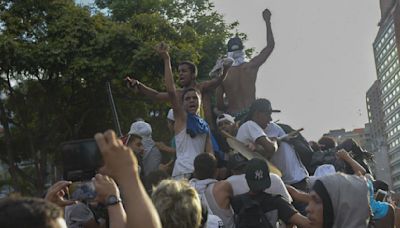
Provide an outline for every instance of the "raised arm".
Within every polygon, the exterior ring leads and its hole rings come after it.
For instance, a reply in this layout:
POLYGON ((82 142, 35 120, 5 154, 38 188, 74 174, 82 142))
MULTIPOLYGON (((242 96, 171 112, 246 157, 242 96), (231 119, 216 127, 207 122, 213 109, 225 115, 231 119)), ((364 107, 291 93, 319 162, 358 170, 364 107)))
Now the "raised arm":
POLYGON ((134 78, 128 77, 126 77, 125 80, 127 82, 127 86, 135 91, 137 91, 146 96, 151 98, 152 100, 160 102, 164 102, 169 101, 169 97, 167 93, 165 92, 160 92, 154 89, 147 86, 138 80, 134 78))
POLYGON ((233 61, 229 58, 224 58, 226 59, 221 59, 223 66, 223 71, 221 75, 210 80, 199 83, 200 87, 201 87, 201 91, 206 90, 210 91, 216 88, 221 85, 221 84, 226 77, 230 68, 232 65, 233 61))
POLYGON ((178 95, 175 84, 173 78, 172 69, 170 60, 170 56, 168 52, 169 47, 168 46, 168 45, 162 42, 156 46, 156 50, 162 58, 164 62, 164 70, 165 84, 168 95, 174 112, 174 116, 175 122, 174 127, 175 133, 179 133, 185 126, 186 122, 186 115, 184 111, 182 106, 180 97, 178 95))
POLYGON ((341 159, 347 163, 352 169, 356 175, 361 176, 365 175, 366 174, 366 170, 356 161, 350 156, 346 150, 342 149, 337 152, 336 153, 337 157, 341 159))
POLYGON ((258 69, 268 58, 274 49, 275 43, 271 26, 270 18, 271 20, 271 12, 267 9, 265 9, 262 14, 264 20, 266 24, 267 36, 267 46, 256 56, 251 60, 250 59, 249 65, 251 68, 255 68, 258 69))

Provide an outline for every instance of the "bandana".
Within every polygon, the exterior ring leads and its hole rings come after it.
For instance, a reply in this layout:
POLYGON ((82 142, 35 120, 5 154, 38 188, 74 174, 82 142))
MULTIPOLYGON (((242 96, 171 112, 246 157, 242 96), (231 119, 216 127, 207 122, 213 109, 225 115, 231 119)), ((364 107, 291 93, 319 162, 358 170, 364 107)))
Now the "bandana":
POLYGON ((245 54, 243 50, 236 50, 238 51, 228 52, 227 54, 228 58, 232 58, 234 61, 232 65, 233 66, 238 66, 246 62, 245 59, 245 54))
POLYGON ((196 115, 195 114, 187 113, 187 129, 186 131, 193 139, 196 135, 201 134, 208 134, 210 130, 209 129, 208 123, 203 119, 196 115))

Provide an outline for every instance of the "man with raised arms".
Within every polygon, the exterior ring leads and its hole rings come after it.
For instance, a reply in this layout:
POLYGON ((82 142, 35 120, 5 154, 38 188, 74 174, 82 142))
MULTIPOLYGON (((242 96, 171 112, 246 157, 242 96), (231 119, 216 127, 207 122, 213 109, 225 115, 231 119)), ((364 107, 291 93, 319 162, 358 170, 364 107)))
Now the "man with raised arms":
POLYGON ((255 85, 258 71, 261 65, 268 59, 274 48, 275 44, 270 22, 271 14, 269 10, 265 9, 262 14, 264 20, 266 24, 267 38, 267 46, 256 56, 248 62, 245 61, 245 55, 242 42, 239 37, 231 38, 228 43, 228 57, 234 60, 233 64, 229 71, 229 74, 222 83, 222 85, 217 88, 216 95, 217 107, 220 111, 231 114, 238 121, 242 119, 246 114, 250 106, 255 99, 255 93, 256 89, 255 85))

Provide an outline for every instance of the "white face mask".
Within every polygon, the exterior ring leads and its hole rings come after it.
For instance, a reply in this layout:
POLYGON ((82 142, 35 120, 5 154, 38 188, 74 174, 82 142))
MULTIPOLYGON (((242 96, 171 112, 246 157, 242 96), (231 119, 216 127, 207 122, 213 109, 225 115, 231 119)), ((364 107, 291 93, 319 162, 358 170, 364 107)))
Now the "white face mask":
POLYGON ((235 50, 237 51, 229 52, 227 53, 227 57, 232 58, 234 61, 232 65, 233 66, 238 66, 246 62, 245 59, 245 54, 243 50, 235 50))

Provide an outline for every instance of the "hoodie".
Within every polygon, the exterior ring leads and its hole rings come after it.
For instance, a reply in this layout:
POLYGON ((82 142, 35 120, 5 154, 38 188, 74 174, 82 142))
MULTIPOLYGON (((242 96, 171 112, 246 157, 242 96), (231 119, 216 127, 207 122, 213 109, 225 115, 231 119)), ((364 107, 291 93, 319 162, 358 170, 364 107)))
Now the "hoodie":
POLYGON ((366 180, 358 176, 339 173, 336 174, 325 176, 318 179, 322 182, 328 193, 332 203, 334 217, 333 228, 367 228, 370 215, 370 211, 367 185, 366 180))

